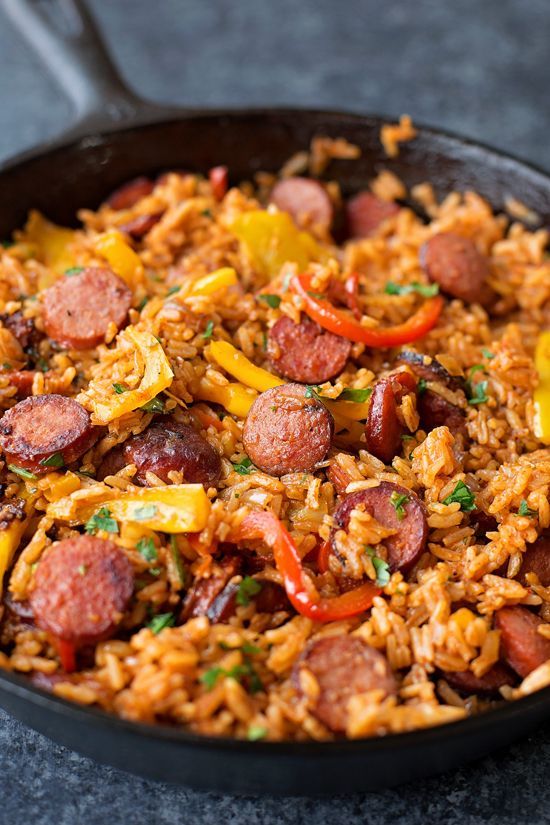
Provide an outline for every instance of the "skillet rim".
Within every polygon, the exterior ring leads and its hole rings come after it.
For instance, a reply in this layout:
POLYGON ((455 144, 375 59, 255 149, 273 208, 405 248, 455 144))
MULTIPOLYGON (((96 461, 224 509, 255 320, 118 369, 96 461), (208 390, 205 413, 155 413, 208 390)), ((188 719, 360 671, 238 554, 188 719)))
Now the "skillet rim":
MULTIPOLYGON (((550 686, 529 695, 464 719, 430 727, 380 736, 324 741, 251 741, 227 737, 206 736, 193 733, 182 728, 132 721, 102 710, 60 698, 32 684, 28 678, 0 669, 0 708, 2 692, 13 694, 30 705, 64 719, 97 724, 104 728, 119 729, 132 736, 209 749, 291 757, 348 755, 360 752, 365 754, 397 749, 401 751, 446 739, 461 739, 475 735, 512 717, 527 716, 530 711, 550 701, 550 686)), ((296 115, 327 119, 327 126, 346 121, 362 126, 379 129, 383 124, 395 121, 395 117, 378 113, 360 113, 354 110, 312 109, 296 106, 275 107, 171 108, 160 109, 154 117, 137 118, 135 122, 113 123, 102 129, 83 134, 81 125, 72 128, 62 134, 0 161, 0 183, 3 174, 12 172, 30 162, 60 151, 75 149, 82 151, 105 142, 111 137, 149 127, 168 125, 187 120, 213 120, 248 117, 277 119, 296 115)), ((550 171, 509 152, 451 131, 414 122, 417 137, 444 141, 445 148, 483 154, 486 159, 511 165, 540 179, 541 184, 546 185, 550 204, 550 171)), ((390 164, 395 159, 384 156, 381 147, 381 159, 390 164)), ((406 152, 408 147, 406 142, 399 152, 406 152)))

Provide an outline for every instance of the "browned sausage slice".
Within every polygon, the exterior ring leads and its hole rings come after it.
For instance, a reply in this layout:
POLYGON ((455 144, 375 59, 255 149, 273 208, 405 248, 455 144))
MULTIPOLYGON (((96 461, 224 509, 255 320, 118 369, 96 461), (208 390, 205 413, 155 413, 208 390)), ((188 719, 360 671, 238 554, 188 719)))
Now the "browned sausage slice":
POLYGON ((338 529, 347 530, 352 510, 361 509, 369 513, 379 522, 386 527, 396 530, 395 534, 385 539, 384 543, 387 549, 389 566, 392 572, 396 570, 407 571, 416 563, 426 547, 428 535, 428 527, 424 505, 415 493, 394 483, 382 481, 378 486, 355 492, 346 496, 336 508, 333 515, 338 529))
POLYGON ((537 632, 537 628, 543 623, 541 619, 522 606, 516 605, 502 608, 495 613, 495 627, 501 631, 501 649, 507 663, 523 678, 550 658, 550 640, 545 638, 537 632))
POLYGON ((136 436, 131 436, 124 444, 107 454, 101 466, 98 474, 103 477, 119 470, 128 464, 134 464, 138 470, 132 480, 141 485, 147 485, 147 471, 154 472, 164 483, 170 483, 169 472, 181 472, 186 483, 201 483, 208 487, 217 483, 221 473, 221 459, 216 450, 200 435, 190 425, 162 419, 153 423, 143 432, 136 436))
POLYGON ((480 253, 471 239, 448 232, 435 235, 422 246, 420 252, 420 263, 430 280, 438 283, 443 291, 468 303, 475 302, 487 304, 494 298, 494 294, 485 281, 490 274, 489 263, 486 257, 480 253))
POLYGON ((136 240, 141 238, 150 231, 155 224, 160 220, 162 213, 158 211, 158 213, 147 215, 140 215, 125 223, 116 227, 121 231, 126 233, 136 240))
POLYGON ((302 690, 300 675, 302 670, 306 669, 312 673, 319 685, 319 696, 312 710, 315 716, 333 732, 344 732, 347 726, 348 716, 348 702, 354 696, 360 693, 376 689, 382 690, 386 695, 394 695, 397 690, 395 679, 384 655, 358 638, 343 635, 326 637, 310 642, 294 666, 292 677, 295 686, 301 694, 302 690))
POLYGON ((89 413, 75 400, 56 394, 30 397, 20 402, 6 412, 0 420, 0 447, 4 450, 7 462, 27 469, 35 473, 45 473, 74 461, 86 452, 98 438, 99 431, 92 426, 89 413))
POLYGON ((416 381, 410 373, 403 371, 382 379, 374 385, 365 425, 365 437, 367 450, 386 464, 390 463, 396 455, 401 454, 402 442, 402 436, 405 432, 405 427, 401 422, 398 415, 398 406, 406 394, 416 391, 416 381))
POLYGON ((141 176, 131 180, 124 184, 113 192, 107 200, 108 205, 115 210, 119 210, 128 209, 132 207, 142 198, 152 193, 155 184, 149 178, 141 176))
POLYGON ((432 358, 423 354, 410 350, 403 350, 398 357, 398 362, 403 362, 409 365, 417 377, 433 382, 439 382, 454 391, 464 388, 464 380, 461 375, 454 375, 449 372, 437 358, 432 358))
POLYGON ((59 279, 55 284, 45 291, 43 298, 43 316, 45 329, 49 337, 62 345, 79 350, 95 347, 103 341, 111 323, 119 329, 125 324, 132 299, 132 293, 125 283, 109 269, 90 267, 75 275, 59 279))
POLYGON ((23 399, 32 394, 32 389, 36 372, 33 370, 15 370, 0 374, 7 376, 11 384, 12 384, 16 387, 17 391, 16 395, 17 399, 23 399))
POLYGON ((520 578, 522 582, 526 582, 526 574, 533 573, 537 575, 541 585, 545 587, 550 586, 550 535, 544 535, 540 536, 533 544, 529 545, 523 555, 522 564, 520 570, 520 578))
POLYGON ((0 315, 0 321, 12 334, 17 339, 23 350, 27 351, 31 349, 35 349, 44 335, 37 329, 32 318, 25 317, 21 311, 17 311, 11 315, 5 314, 0 315))
POLYGON ((214 608, 217 599, 229 585, 230 580, 239 572, 243 560, 237 556, 226 556, 218 562, 211 575, 207 578, 196 579, 186 595, 180 618, 182 622, 194 617, 207 615, 212 621, 218 621, 223 614, 227 619, 235 610, 234 594, 232 605, 230 598, 219 603, 218 608, 214 608))
POLYGON ((39 563, 36 572, 30 599, 36 622, 39 627, 51 633, 56 637, 79 646, 98 642, 112 634, 116 626, 120 621, 133 592, 133 573, 131 565, 124 553, 117 545, 110 541, 91 536, 77 536, 60 542, 47 551, 39 563))
POLYGON ((343 370, 351 352, 351 341, 326 331, 307 317, 303 317, 299 324, 294 323, 288 316, 282 316, 269 331, 267 352, 273 367, 282 375, 300 383, 311 384, 320 384, 336 376, 343 370))
POLYGON ((471 695, 471 694, 490 695, 497 694, 500 688, 506 685, 513 685, 517 678, 513 672, 504 664, 498 662, 494 665, 482 677, 476 677, 471 671, 453 672, 444 672, 444 677, 451 687, 462 694, 471 695))
POLYGON ((347 229, 349 237, 355 239, 371 237, 383 222, 389 218, 394 216, 401 210, 397 203, 381 200, 369 191, 363 191, 349 200, 346 205, 346 211, 347 229))
POLYGON ((270 200, 277 208, 290 214, 297 225, 301 226, 314 225, 326 229, 330 228, 333 217, 333 207, 332 202, 326 190, 322 184, 315 180, 303 177, 292 177, 280 181, 276 183, 271 193, 270 200))
POLYGON ((325 406, 314 397, 307 397, 307 388, 298 384, 286 384, 266 391, 257 398, 248 413, 243 432, 243 444, 248 455, 254 464, 266 473, 277 476, 293 472, 306 472, 312 470, 318 462, 324 459, 331 445, 334 428, 334 420, 325 406))

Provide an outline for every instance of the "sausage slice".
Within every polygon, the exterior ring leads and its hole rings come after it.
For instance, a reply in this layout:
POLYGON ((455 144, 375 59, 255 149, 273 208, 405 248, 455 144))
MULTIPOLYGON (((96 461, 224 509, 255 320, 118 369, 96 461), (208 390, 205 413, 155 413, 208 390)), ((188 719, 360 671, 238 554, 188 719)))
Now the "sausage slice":
POLYGON ((420 252, 420 263, 430 280, 438 283, 443 291, 468 303, 478 302, 484 304, 489 304, 495 295, 485 281, 490 273, 489 263, 486 257, 480 253, 471 239, 448 232, 435 235, 422 246, 420 252))
POLYGON ((294 666, 292 676, 293 682, 298 691, 302 693, 300 674, 304 668, 312 673, 319 685, 319 695, 312 711, 317 718, 331 730, 338 733, 346 731, 348 717, 348 702, 354 695, 379 688, 387 695, 394 695, 397 690, 396 682, 384 655, 358 638, 342 635, 326 637, 310 642, 294 666))
POLYGON ((344 338, 323 330, 320 326, 304 316, 298 325, 287 316, 282 316, 269 331, 267 352, 273 367, 281 374, 296 382, 308 384, 320 384, 336 376, 343 370, 351 352, 351 342, 344 338))
POLYGON ((277 208, 290 214, 297 225, 302 226, 312 224, 325 229, 329 229, 333 218, 333 207, 332 202, 324 186, 316 180, 303 177, 292 177, 280 181, 276 183, 271 193, 270 200, 277 208))
POLYGON ((526 573, 536 573, 542 586, 546 587, 550 586, 550 535, 541 535, 534 543, 528 546, 523 556, 520 572, 520 577, 521 581, 526 582, 526 573))
POLYGON ((338 529, 347 530, 352 510, 361 509, 369 513, 379 522, 386 527, 396 530, 395 534, 385 539, 384 543, 388 553, 388 563, 391 571, 399 570, 406 572, 417 562, 426 547, 428 535, 428 525, 424 505, 415 493, 394 483, 382 481, 378 486, 355 492, 346 496, 335 509, 333 516, 338 529))
POLYGON ((147 177, 141 176, 127 182, 113 192, 107 199, 107 203, 112 209, 117 210, 129 209, 135 205, 141 199, 152 193, 155 184, 147 177))
POLYGON ((372 236, 383 222, 400 211, 399 205, 393 202, 381 200, 369 191, 363 191, 349 200, 346 205, 346 217, 348 236, 353 239, 366 238, 372 236))
POLYGON ((118 229, 126 233, 136 240, 140 239, 151 230, 154 225, 160 220, 163 213, 159 212, 154 214, 146 214, 137 216, 131 220, 123 224, 118 226, 118 229))
POLYGON ((516 605, 502 608, 495 613, 495 627, 501 631, 501 650, 506 661, 523 679, 534 670, 550 658, 550 640, 545 638, 537 632, 537 628, 544 623, 524 606, 516 605))
POLYGON ((500 688, 506 685, 513 685, 516 680, 515 674, 503 663, 498 662, 494 665, 482 677, 476 677, 471 671, 451 672, 444 672, 444 677, 451 687, 462 694, 471 695, 469 694, 492 695, 497 694, 500 688))
POLYGON ((266 473, 277 476, 293 472, 306 472, 312 470, 318 462, 324 459, 331 445, 334 428, 334 420, 325 406, 314 397, 306 397, 307 389, 299 384, 287 384, 267 390, 258 397, 248 413, 243 432, 243 443, 246 451, 254 464, 266 473))
POLYGON ((133 592, 133 573, 131 565, 123 551, 114 542, 84 535, 63 540, 48 550, 38 565, 34 580, 34 588, 30 595, 30 601, 37 625, 60 639, 71 642, 78 647, 87 644, 93 644, 110 636, 121 619, 133 592))
POLYGON ((49 337, 64 346, 80 350, 95 347, 103 341, 111 323, 119 329, 125 324, 132 299, 132 293, 125 283, 109 269, 89 267, 78 274, 60 279, 43 294, 43 313, 44 327, 49 337))
POLYGON ((33 319, 25 317, 21 311, 17 311, 11 315, 5 314, 0 315, 0 321, 12 334, 17 339, 23 350, 27 351, 36 348, 38 344, 43 337, 43 335, 36 327, 33 319))
POLYGON ((239 572, 243 560, 237 556, 226 556, 218 562, 212 574, 207 578, 196 579, 186 595, 180 618, 183 623, 193 617, 206 615, 213 621, 219 621, 223 616, 226 620, 234 612, 235 606, 234 598, 236 591, 233 595, 232 605, 230 599, 225 599, 216 606, 216 601, 229 585, 230 580, 239 572))
POLYGON ((29 470, 37 474, 51 471, 51 469, 72 463, 89 449, 98 438, 98 430, 92 426, 89 413, 75 400, 56 394, 28 397, 8 410, 0 420, 0 447, 4 450, 7 462, 29 470))
POLYGON ((410 373, 403 371, 382 379, 374 385, 365 425, 365 437, 367 450, 386 464, 390 464, 394 457, 401 452, 402 442, 402 436, 405 432, 405 428, 398 416, 398 407, 406 393, 416 392, 416 381, 410 373))

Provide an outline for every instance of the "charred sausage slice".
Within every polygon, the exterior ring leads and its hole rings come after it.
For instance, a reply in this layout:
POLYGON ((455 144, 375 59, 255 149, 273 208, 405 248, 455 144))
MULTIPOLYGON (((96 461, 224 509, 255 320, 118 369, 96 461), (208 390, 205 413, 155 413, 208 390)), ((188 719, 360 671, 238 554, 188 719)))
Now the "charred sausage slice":
POLYGON ((78 274, 60 279, 43 294, 43 313, 44 327, 49 337, 64 346, 79 350, 88 349, 102 343, 112 322, 119 329, 125 324, 132 299, 132 293, 125 283, 109 269, 88 267, 78 274))
MULTIPOLYGON (((379 522, 386 527, 396 530, 395 534, 384 540, 388 555, 388 563, 391 571, 400 570, 406 572, 417 562, 426 547, 428 535, 428 525, 424 505, 415 493, 394 483, 382 481, 378 486, 348 494, 335 509, 333 516, 338 529, 347 530, 352 510, 359 509, 369 513, 379 522)), ((332 537, 334 542, 334 530, 332 537)))
POLYGON ((205 615, 209 617, 211 621, 218 621, 223 614, 227 618, 235 611, 234 593, 232 604, 230 599, 225 599, 215 607, 217 599, 229 585, 230 580, 238 573, 241 567, 242 561, 238 556, 226 556, 218 562, 211 575, 207 578, 196 579, 186 595, 180 618, 184 622, 191 618, 205 615))
POLYGON ((49 472, 53 468, 69 464, 85 453, 98 438, 98 430, 92 426, 89 413, 75 400, 56 394, 28 397, 8 410, 0 420, 0 447, 4 450, 7 462, 29 470, 37 474, 49 472))
POLYGON ((107 200, 108 205, 115 210, 119 210, 128 209, 132 207, 141 199, 152 193, 155 184, 149 178, 141 176, 127 182, 113 192, 107 200))
POLYGON ((347 229, 349 237, 353 239, 366 238, 372 236, 383 222, 389 218, 394 216, 401 210, 397 203, 381 200, 369 191, 363 191, 349 200, 346 206, 347 229))
POLYGON ((501 650, 506 661, 523 679, 550 657, 550 640, 539 634, 537 629, 543 622, 526 608, 519 605, 503 607, 495 613, 495 627, 501 631, 501 650))
POLYGON ((113 542, 90 536, 77 536, 60 542, 47 551, 37 567, 30 601, 37 625, 60 639, 71 642, 77 646, 96 643, 112 634, 121 619, 133 592, 133 571, 129 561, 122 550, 113 542))
POLYGON ((397 454, 401 453, 402 437, 406 429, 399 418, 398 413, 398 407, 406 393, 416 392, 416 382, 413 376, 407 372, 400 372, 379 381, 374 385, 365 426, 365 435, 367 450, 386 464, 390 463, 397 454))
POLYGON ((294 666, 292 677, 295 686, 299 692, 303 693, 301 673, 306 668, 315 678, 319 687, 319 694, 312 711, 316 717, 332 731, 338 733, 345 732, 348 719, 348 703, 351 698, 360 693, 377 689, 381 690, 387 695, 394 695, 397 690, 395 679, 384 655, 358 638, 343 635, 326 637, 310 642, 294 666))
POLYGON ((528 546, 523 556, 522 564, 520 570, 520 577, 521 581, 525 582, 527 573, 534 573, 537 575, 541 585, 545 587, 550 586, 550 535, 544 535, 540 536, 534 543, 528 546))
POLYGON ((324 459, 331 445, 334 428, 334 420, 325 406, 314 397, 307 397, 307 389, 299 384, 286 384, 266 391, 257 398, 248 413, 243 432, 243 443, 246 451, 254 464, 266 473, 277 476, 293 472, 306 472, 312 470, 318 462, 324 459))
POLYGON ((314 225, 329 230, 333 217, 333 207, 332 202, 324 186, 316 180, 303 177, 292 177, 280 181, 276 183, 271 193, 270 200, 277 208, 290 214, 297 225, 301 226, 314 225))
POLYGON ((497 694, 500 688, 506 685, 513 685, 516 680, 515 674, 504 664, 498 662, 494 665, 482 677, 476 677, 471 671, 453 672, 444 672, 444 677, 451 687, 460 693, 468 695, 472 694, 489 695, 497 694))
POLYGON ((494 294, 486 282, 490 272, 489 263, 486 257, 480 253, 471 239, 448 232, 435 235, 423 245, 420 251, 420 263, 430 280, 439 284, 443 291, 468 303, 478 302, 486 305, 494 298, 494 294))
POLYGON ((268 355, 275 370, 294 381, 307 384, 320 384, 336 376, 343 370, 351 352, 351 341, 326 331, 307 317, 303 317, 299 324, 294 323, 288 316, 282 316, 270 330, 268 336, 268 355))

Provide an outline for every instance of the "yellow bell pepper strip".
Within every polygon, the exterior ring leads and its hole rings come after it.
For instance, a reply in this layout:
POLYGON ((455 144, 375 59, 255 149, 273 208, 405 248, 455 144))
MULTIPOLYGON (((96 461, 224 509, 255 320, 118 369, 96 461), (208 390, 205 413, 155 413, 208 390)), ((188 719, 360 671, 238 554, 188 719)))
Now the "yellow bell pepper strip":
POLYGON ((68 247, 75 239, 75 230, 59 226, 49 221, 38 211, 32 210, 29 214, 28 220, 24 230, 24 240, 36 247, 36 258, 50 270, 45 273, 41 273, 38 280, 38 289, 43 290, 50 286, 68 269, 74 266, 76 262, 73 254, 68 247))
POLYGON ((4 529, 0 531, 0 595, 1 597, 3 579, 6 572, 9 568, 34 509, 34 504, 35 496, 29 496, 23 486, 19 497, 25 499, 25 517, 22 519, 15 519, 4 529))
POLYGON ((206 351, 212 359, 227 372, 247 386, 261 392, 286 383, 281 379, 255 365, 239 350, 229 343, 224 341, 211 342, 206 351))
POLYGON ((255 270, 267 279, 271 279, 278 275, 283 265, 288 262, 296 263, 299 269, 306 269, 310 262, 320 260, 323 256, 321 248, 309 233, 298 230, 290 216, 283 212, 272 213, 264 210, 254 210, 241 214, 229 227, 246 249, 255 270))
POLYGON ((133 344, 136 354, 140 359, 144 370, 142 378, 137 388, 118 394, 113 388, 113 393, 106 402, 103 395, 95 396, 93 392, 93 379, 90 383, 91 392, 86 396, 88 403, 92 410, 92 420, 94 424, 104 425, 117 418, 142 406, 150 401, 171 384, 173 377, 172 369, 160 343, 150 332, 130 326, 120 334, 133 344))
POLYGON ((545 444, 550 444, 550 331, 546 331, 539 334, 535 352, 535 365, 538 376, 538 385, 534 393, 534 431, 537 438, 545 444))
POLYGON ((143 266, 138 255, 129 245, 124 236, 120 231, 114 229, 108 231, 97 238, 94 245, 97 252, 108 261, 113 271, 132 288, 143 281, 143 266))
POLYGON ((324 398, 321 394, 320 399, 327 407, 332 414, 338 416, 342 416, 343 418, 355 421, 364 421, 367 417, 370 401, 360 402, 341 401, 324 398))
POLYGON ((80 490, 48 506, 47 513, 49 517, 75 524, 84 524, 92 520, 91 530, 93 531, 93 517, 104 507, 108 512, 107 516, 116 521, 137 523, 148 529, 170 533, 200 532, 206 526, 210 512, 211 504, 202 485, 198 484, 171 485, 162 487, 142 488, 131 487, 124 491, 108 487, 98 483, 87 489, 80 490))
POLYGON ((319 296, 311 291, 312 276, 306 274, 292 277, 290 284, 291 289, 302 298, 304 312, 326 330, 352 341, 363 343, 370 347, 381 348, 388 348, 412 342, 426 335, 436 324, 444 304, 442 296, 438 295, 429 299, 405 322, 396 326, 373 328, 364 326, 341 310, 334 307, 324 295, 319 296))
POLYGON ((224 385, 218 385, 209 381, 207 377, 203 377, 200 381, 196 395, 197 399, 221 405, 231 414, 239 418, 245 418, 249 411, 257 396, 257 392, 249 387, 244 386, 238 383, 231 383, 224 385))
POLYGON ((208 296, 222 289, 226 289, 239 283, 235 269, 231 267, 223 267, 198 279, 191 285, 188 294, 184 297, 208 296))
POLYGON ((282 578, 287 595, 295 609, 301 614, 315 621, 322 622, 336 621, 360 614, 371 607, 374 598, 383 591, 371 582, 362 585, 339 596, 327 598, 320 595, 312 581, 305 572, 294 541, 283 524, 272 511, 251 511, 243 520, 232 539, 237 542, 244 540, 260 538, 272 549, 277 568, 282 578))

